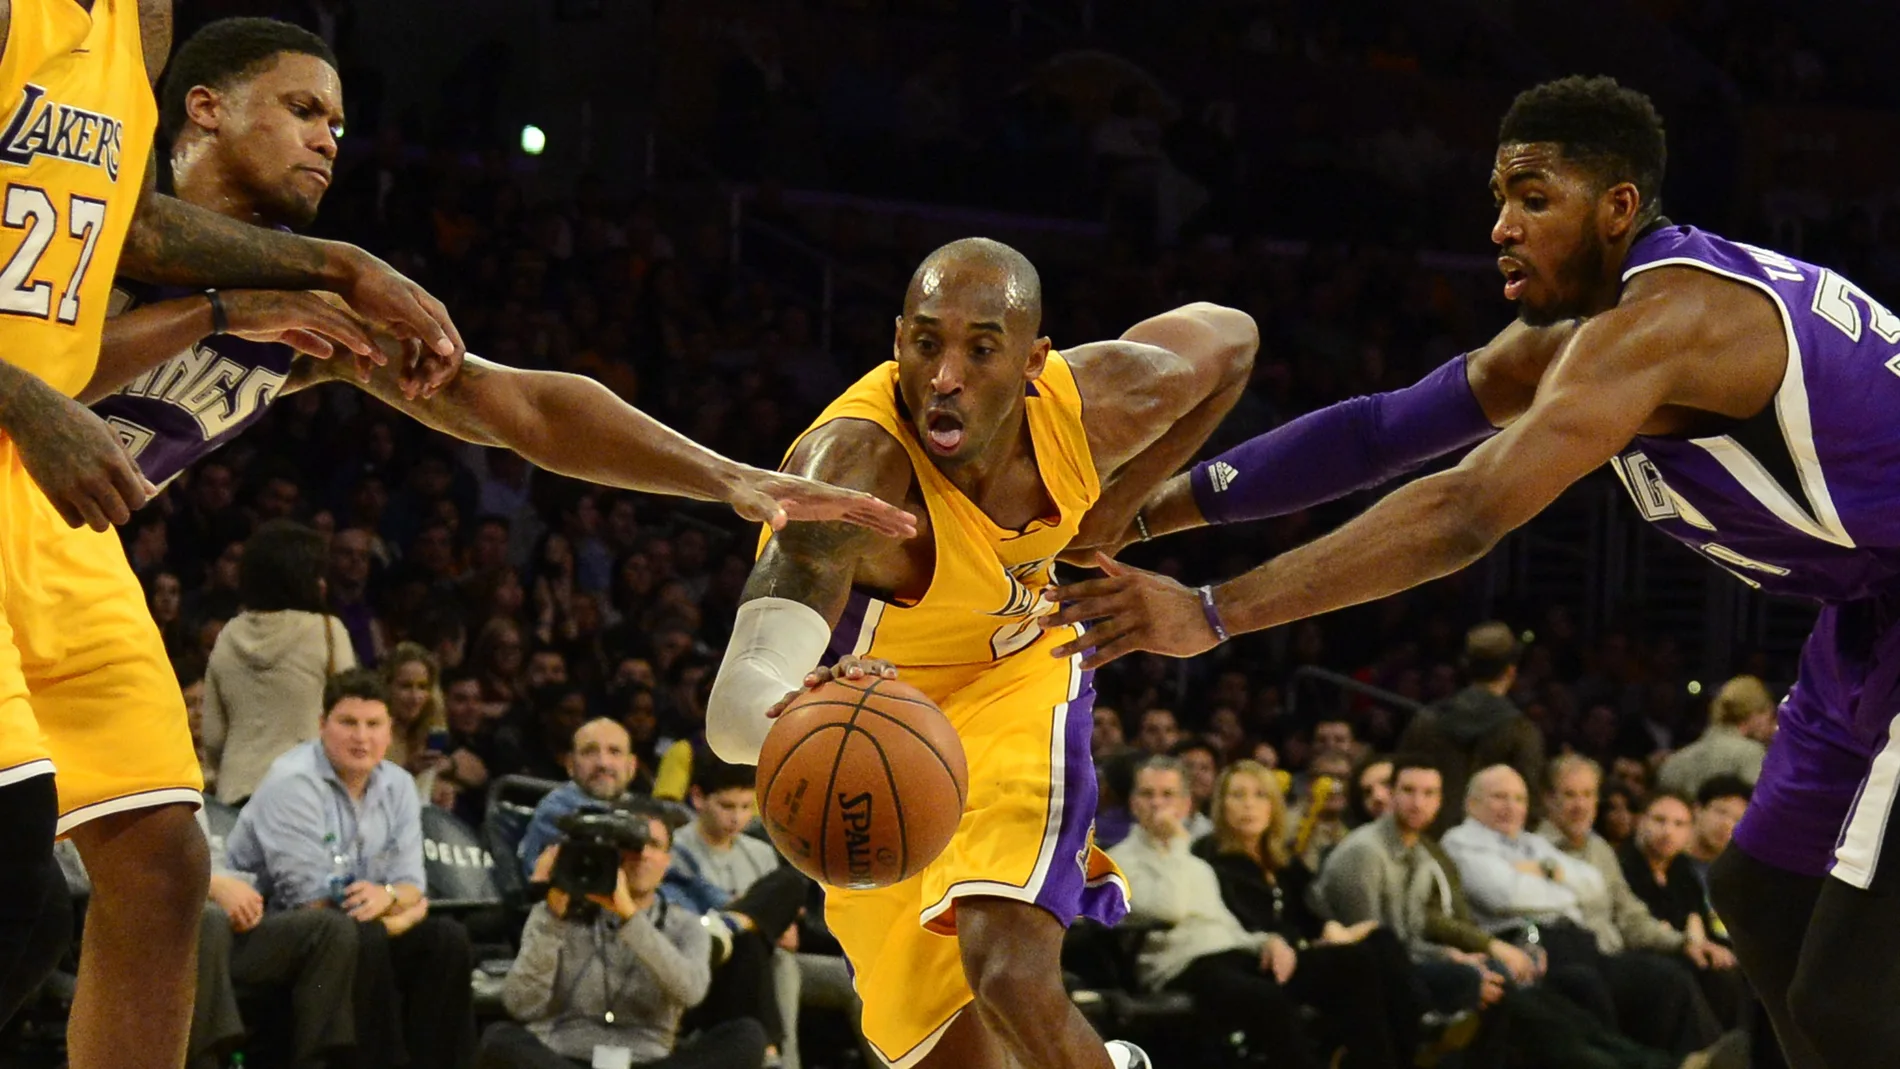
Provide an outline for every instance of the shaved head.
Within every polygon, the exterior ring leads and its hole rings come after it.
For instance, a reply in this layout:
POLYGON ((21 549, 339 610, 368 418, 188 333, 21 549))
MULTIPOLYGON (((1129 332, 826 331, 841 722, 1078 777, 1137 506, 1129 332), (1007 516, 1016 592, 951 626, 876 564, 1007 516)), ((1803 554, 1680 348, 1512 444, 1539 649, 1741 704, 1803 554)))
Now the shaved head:
POLYGON ((932 303, 934 299, 952 292, 977 298, 977 302, 994 306, 1005 317, 1011 333, 1019 331, 1032 337, 1039 331, 1042 311, 1040 277, 1034 265, 1017 249, 989 238, 973 237, 952 241, 929 254, 915 270, 904 298, 904 317, 916 316, 920 307, 932 303))

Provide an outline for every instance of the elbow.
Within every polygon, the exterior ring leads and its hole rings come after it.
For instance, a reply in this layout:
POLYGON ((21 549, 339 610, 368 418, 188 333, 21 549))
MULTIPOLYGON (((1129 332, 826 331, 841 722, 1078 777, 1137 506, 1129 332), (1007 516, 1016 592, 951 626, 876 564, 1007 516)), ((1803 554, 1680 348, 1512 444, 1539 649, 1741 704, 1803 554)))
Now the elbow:
POLYGON ((1218 366, 1220 383, 1223 390, 1244 384, 1250 380, 1260 341, 1260 333, 1256 320, 1246 311, 1206 302, 1200 302, 1190 306, 1212 330, 1219 341, 1215 351, 1215 360, 1218 366))
POLYGON ((752 720, 762 718, 760 713, 750 710, 735 692, 739 689, 731 684, 727 673, 722 673, 715 683, 706 705, 705 739, 709 748, 720 760, 730 764, 756 765, 762 745, 764 733, 753 729, 752 720))

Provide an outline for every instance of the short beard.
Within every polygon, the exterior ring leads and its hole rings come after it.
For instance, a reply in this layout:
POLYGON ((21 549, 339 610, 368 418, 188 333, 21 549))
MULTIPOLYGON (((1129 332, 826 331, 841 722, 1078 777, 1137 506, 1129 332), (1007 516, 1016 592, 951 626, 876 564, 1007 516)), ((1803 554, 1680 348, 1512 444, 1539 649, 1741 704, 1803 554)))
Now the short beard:
POLYGON ((267 218, 263 221, 268 225, 288 228, 294 230, 302 230, 314 222, 319 213, 320 201, 306 201, 292 194, 276 193, 260 200, 259 207, 267 218))
POLYGON ((1593 293, 1603 277, 1607 258, 1607 250, 1586 223, 1579 239, 1578 252, 1558 266, 1551 279, 1554 290, 1576 294, 1570 301, 1559 301, 1537 309, 1520 299, 1518 311, 1520 321, 1530 327, 1546 327, 1585 315, 1593 293))

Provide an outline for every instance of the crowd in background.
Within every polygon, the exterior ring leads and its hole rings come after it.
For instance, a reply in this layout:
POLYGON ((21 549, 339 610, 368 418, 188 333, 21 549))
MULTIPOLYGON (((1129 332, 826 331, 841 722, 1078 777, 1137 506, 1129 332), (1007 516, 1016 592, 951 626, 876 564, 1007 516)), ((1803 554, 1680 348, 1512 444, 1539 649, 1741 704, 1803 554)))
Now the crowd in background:
MULTIPOLYGON (((1486 597, 1467 573, 1378 603, 1243 638, 1189 662, 1135 655, 1099 673, 1094 748, 1103 788, 1096 835, 1126 858, 1146 938, 1130 988, 1187 990, 1243 1039, 1222 1053, 1291 1066, 1346 1045, 1349 1065, 1402 1065, 1419 1042, 1455 1044, 1456 1025, 1505 1000, 1519 1034, 1568 1036, 1580 1065, 1675 1065, 1751 1019, 1698 881, 1739 818, 1791 666, 1757 654, 1704 694, 1673 637, 1621 620, 1584 634, 1571 604, 1531 603, 1485 629, 1486 597), (1416 908, 1371 902, 1366 887, 1431 871, 1447 890, 1416 908), (1143 879, 1171 871, 1192 909, 1142 917, 1143 879), (1311 680, 1323 668, 1384 693, 1357 697, 1311 680), (1644 1017, 1631 1000, 1674 1008, 1644 1017)), ((1044 271, 1047 331, 1060 345, 1106 337, 1184 300, 1218 300, 1252 313, 1263 334, 1252 387, 1213 443, 1232 443, 1338 398, 1402 385, 1503 325, 1495 278, 1417 247, 1484 251, 1482 165, 1440 143, 1417 115, 1395 117, 1387 138, 1329 138, 1323 108, 1294 108, 1295 136, 1265 147, 1238 133, 1215 102, 1190 96, 1164 122, 1128 93, 1086 122, 1059 95, 1032 88, 1010 99, 1008 123, 987 123, 968 85, 975 58, 952 45, 912 63, 867 31, 818 79, 766 32, 735 36, 718 77, 718 108, 698 147, 749 190, 748 216, 821 251, 859 286, 826 306, 767 245, 739 257, 725 198, 708 184, 643 188, 616 176, 580 175, 556 198, 534 197, 510 154, 382 131, 351 138, 318 228, 382 253, 445 300, 474 353, 508 364, 585 373, 702 443, 748 463, 775 467, 790 440, 838 389, 886 355, 896 293, 934 241, 924 219, 840 209, 821 227, 785 204, 785 176, 816 175, 837 189, 1056 214, 1082 204, 1110 225, 1081 250, 1025 243, 1044 271)), ((241 439, 182 475, 123 531, 190 703, 212 795, 243 803, 287 749, 322 744, 322 680, 360 665, 384 681, 390 758, 416 781, 419 801, 480 827, 491 783, 509 774, 577 784, 581 795, 691 803, 708 695, 757 536, 720 508, 585 486, 428 431, 341 383, 296 393, 241 439), (626 757, 595 791, 577 745, 599 719, 618 724, 626 757)), ((1485 76, 1499 44, 1481 33, 1422 43, 1397 10, 1350 26, 1324 5, 1232 2, 1165 25, 1105 14, 1104 38, 1153 39, 1229 63, 1281 62, 1450 80, 1485 76)), ((1743 19, 1731 3, 1645 3, 1752 102, 1891 104, 1893 93, 1849 53, 1823 54, 1792 19, 1743 19)), ((1881 204, 1771 197, 1721 208, 1740 238, 1788 237, 1876 292, 1900 284, 1894 214, 1881 204)), ((1352 500, 1263 523, 1169 537, 1130 556, 1188 581, 1225 576, 1330 528, 1364 502, 1352 500)), ((285 10, 334 37, 350 4, 314 0, 285 10)), ((781 1018, 762 1029, 777 1057, 797 1046, 781 1018)), ((894 5, 948 18, 981 4, 894 5)), ((807 1064, 844 1065, 843 1046, 803 1053, 807 1064)), ((748 881, 701 905, 723 910, 748 881)))

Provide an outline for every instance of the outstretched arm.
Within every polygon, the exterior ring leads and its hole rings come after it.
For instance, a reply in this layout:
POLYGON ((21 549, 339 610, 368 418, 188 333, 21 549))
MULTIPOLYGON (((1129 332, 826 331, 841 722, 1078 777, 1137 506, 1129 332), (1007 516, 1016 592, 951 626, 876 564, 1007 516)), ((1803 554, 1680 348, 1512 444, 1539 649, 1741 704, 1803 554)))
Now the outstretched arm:
MULTIPOLYGON (((1507 533, 1533 517, 1575 481, 1617 454, 1672 393, 1700 311, 1655 297, 1624 304, 1589 321, 1576 332, 1525 415, 1467 456, 1457 467, 1403 486, 1343 527, 1211 590, 1213 609, 1228 634, 1259 630, 1393 594, 1453 572, 1477 560, 1507 533)), ((1093 646, 1086 668, 1143 648, 1182 657, 1207 650, 1220 639, 1197 591, 1110 562, 1110 577, 1062 587, 1054 595, 1066 604, 1060 612, 1043 618, 1044 627, 1095 619, 1085 637, 1051 651, 1060 657, 1093 646)))
POLYGON ((1539 377, 1577 325, 1566 321, 1546 328, 1513 323, 1483 348, 1455 358, 1406 388, 1350 399, 1301 416, 1252 439, 1169 480, 1141 507, 1145 526, 1150 537, 1206 525, 1250 521, 1291 513, 1390 481, 1435 458, 1479 442, 1523 414, 1532 399, 1539 377))
MULTIPOLYGON (((514 369, 470 355, 457 376, 435 397, 410 397, 393 368, 375 368, 361 386, 389 404, 436 429, 466 441, 511 449, 539 467, 565 476, 624 489, 727 503, 745 518, 782 528, 788 520, 826 520, 866 526, 890 536, 905 537, 915 533, 915 518, 870 494, 744 465, 697 444, 624 401, 601 384, 582 375, 514 369)), ((294 384, 347 376, 349 366, 333 361, 301 361, 294 384)))
MULTIPOLYGON (((742 595, 731 638, 707 705, 706 741, 721 759, 738 764, 755 764, 770 725, 768 711, 801 686, 807 673, 817 666, 867 559, 894 547, 888 539, 866 529, 836 522, 792 525, 774 534, 756 563, 742 595)), ((814 431, 795 450, 786 468, 790 471, 869 493, 894 506, 905 498, 914 477, 907 453, 883 428, 861 420, 837 420, 814 431)))
POLYGON ((1137 509, 1162 481, 1190 460, 1235 404, 1248 383, 1260 337, 1253 319, 1244 312, 1208 303, 1193 303, 1138 323, 1115 342, 1083 346, 1069 354, 1083 398, 1092 454, 1103 479, 1103 494, 1084 519, 1066 557, 1084 559, 1091 548, 1108 545, 1128 527, 1137 509))

